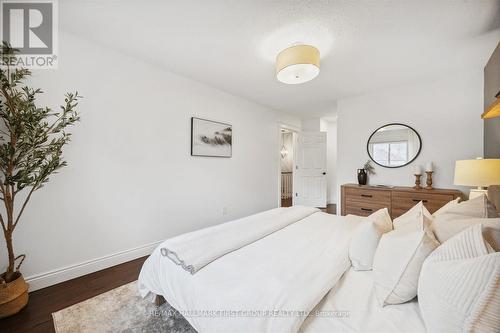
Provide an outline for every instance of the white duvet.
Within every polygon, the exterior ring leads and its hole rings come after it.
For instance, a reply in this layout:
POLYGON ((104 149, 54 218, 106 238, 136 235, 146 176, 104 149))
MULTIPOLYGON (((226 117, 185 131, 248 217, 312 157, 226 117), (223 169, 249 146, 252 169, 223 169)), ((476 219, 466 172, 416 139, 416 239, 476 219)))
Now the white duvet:
POLYGON ((329 290, 335 285, 350 265, 348 258, 348 246, 352 233, 359 224, 359 221, 318 212, 233 252, 228 253, 202 268, 193 275, 188 274, 174 263, 161 255, 159 246, 147 260, 144 265, 139 278, 139 289, 142 296, 151 298, 160 294, 175 308, 181 312, 195 329, 200 333, 245 332, 253 333, 257 332, 286 333, 298 331, 305 318, 304 314, 312 310, 329 290))
POLYGON ((193 274, 215 260, 228 253, 239 249, 310 215, 320 210, 316 208, 301 206, 295 206, 284 208, 280 207, 228 222, 181 235, 167 240, 161 244, 160 251, 163 256, 171 260, 185 270, 193 274))

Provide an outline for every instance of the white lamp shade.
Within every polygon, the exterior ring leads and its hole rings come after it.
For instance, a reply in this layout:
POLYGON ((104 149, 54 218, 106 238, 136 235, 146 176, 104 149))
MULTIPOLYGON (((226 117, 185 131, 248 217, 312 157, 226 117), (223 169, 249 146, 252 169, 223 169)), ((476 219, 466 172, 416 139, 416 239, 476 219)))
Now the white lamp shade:
POLYGON ((284 50, 278 54, 276 62, 276 73, 278 81, 288 84, 300 84, 311 80, 318 76, 320 70, 319 67, 320 54, 318 49, 309 45, 296 45, 284 50))
POLYGON ((460 160, 456 161, 454 183, 455 185, 474 186, 481 186, 500 185, 500 159, 475 159, 473 160, 460 160))

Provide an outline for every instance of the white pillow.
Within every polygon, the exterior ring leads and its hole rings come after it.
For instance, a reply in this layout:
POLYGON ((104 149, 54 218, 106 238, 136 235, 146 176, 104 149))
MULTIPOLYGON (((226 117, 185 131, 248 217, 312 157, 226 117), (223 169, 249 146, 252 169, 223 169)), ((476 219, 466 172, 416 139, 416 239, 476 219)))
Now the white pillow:
POLYGON ((460 215, 473 218, 494 218, 498 217, 495 206, 489 201, 485 195, 482 195, 473 199, 461 202, 455 205, 450 206, 446 211, 441 214, 442 215, 451 214, 460 215))
POLYGON ((418 203, 404 214, 393 220, 394 229, 400 228, 404 225, 412 225, 415 229, 422 230, 432 222, 432 216, 425 206, 423 204, 421 200, 419 203, 418 203))
POLYGON ((346 220, 348 220, 350 222, 357 223, 362 222, 368 218, 364 216, 355 215, 351 214, 349 214, 345 216, 346 220))
POLYGON ((349 256, 354 270, 362 271, 372 269, 374 255, 379 241, 383 234, 392 230, 392 222, 386 207, 375 212, 366 218, 358 228, 351 239, 349 249, 349 256))
POLYGON ((432 232, 428 227, 423 230, 416 230, 413 224, 409 222, 390 232, 383 235, 380 241, 375 254, 373 266, 375 289, 377 298, 382 306, 389 304, 398 304, 406 302, 414 298, 417 294, 418 279, 421 267, 425 259, 433 250, 439 246, 439 242, 435 238, 432 232))
POLYGON ((483 225, 483 236, 487 241, 496 251, 500 251, 500 218, 468 218, 461 215, 449 214, 445 214, 436 217, 432 223, 432 229, 436 237, 440 243, 443 243, 452 237, 466 229, 474 225, 481 224, 483 225))
POLYGON ((481 225, 477 224, 465 230, 452 238, 442 245, 428 257, 422 268, 418 290, 419 305, 424 321, 429 332, 500 332, 500 253, 493 250, 485 241, 482 235, 481 225))
POLYGON ((432 214, 432 217, 436 217, 447 212, 459 204, 460 198, 455 198, 457 199, 452 200, 432 214))

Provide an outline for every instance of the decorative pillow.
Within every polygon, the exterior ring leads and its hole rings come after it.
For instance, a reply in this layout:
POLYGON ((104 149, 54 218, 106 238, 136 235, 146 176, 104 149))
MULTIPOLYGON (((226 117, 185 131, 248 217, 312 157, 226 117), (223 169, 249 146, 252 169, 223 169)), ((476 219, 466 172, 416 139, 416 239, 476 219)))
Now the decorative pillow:
POLYGON ((416 230, 412 224, 417 222, 408 222, 396 229, 382 236, 375 254, 373 266, 375 289, 376 295, 382 306, 389 304, 399 304, 413 299, 417 294, 418 279, 423 262, 432 251, 439 246, 439 242, 435 238, 431 230, 427 227, 422 230, 416 230))
POLYGON ((415 229, 422 230, 432 222, 432 216, 425 206, 420 202, 413 207, 405 213, 397 218, 393 220, 394 229, 399 228, 404 225, 412 225, 415 229))
POLYGON ((494 218, 498 217, 495 206, 489 201, 485 195, 482 195, 473 199, 461 202, 455 205, 450 206, 447 210, 440 215, 452 214, 464 216, 474 218, 494 218))
POLYGON ((443 243, 452 237, 466 229, 474 225, 481 224, 483 225, 483 236, 487 241, 496 251, 500 251, 500 218, 467 218, 461 215, 449 214, 445 214, 435 218, 432 224, 432 229, 436 237, 440 243, 443 243))
POLYGON ((460 198, 455 198, 457 199, 452 200, 432 214, 432 218, 433 216, 434 218, 447 212, 452 209, 459 204, 460 198))
POLYGON ((383 234, 392 230, 392 221, 386 207, 375 212, 366 218, 358 228, 352 237, 349 248, 349 256, 354 270, 372 270, 373 260, 379 241, 383 234))
POLYGON ((419 306, 428 332, 500 332, 500 253, 494 251, 484 239, 481 224, 476 224, 450 239, 430 255, 422 267, 418 289, 419 306))
POLYGON ((357 215, 349 214, 344 217, 350 222, 352 222, 357 223, 365 221, 368 218, 366 217, 357 215))

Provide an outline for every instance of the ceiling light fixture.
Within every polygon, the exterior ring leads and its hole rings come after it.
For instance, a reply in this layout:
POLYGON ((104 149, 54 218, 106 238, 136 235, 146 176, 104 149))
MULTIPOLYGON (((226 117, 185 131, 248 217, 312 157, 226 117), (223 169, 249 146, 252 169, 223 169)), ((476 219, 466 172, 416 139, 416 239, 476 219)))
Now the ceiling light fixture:
POLYGON ((288 84, 298 84, 307 82, 318 76, 320 69, 320 54, 318 49, 310 45, 295 45, 284 50, 279 53, 276 59, 276 73, 278 81, 288 84))

